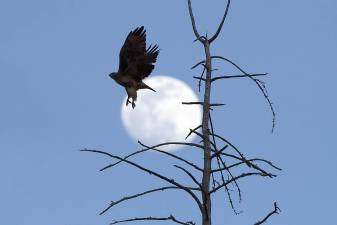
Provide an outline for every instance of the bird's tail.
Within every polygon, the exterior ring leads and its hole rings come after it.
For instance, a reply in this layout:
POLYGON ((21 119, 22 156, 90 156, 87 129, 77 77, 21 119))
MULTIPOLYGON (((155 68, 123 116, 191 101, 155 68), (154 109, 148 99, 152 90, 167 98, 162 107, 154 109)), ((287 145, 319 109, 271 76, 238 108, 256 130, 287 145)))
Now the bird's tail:
POLYGON ((149 89, 155 92, 157 92, 155 90, 143 82, 142 81, 140 89, 149 89))

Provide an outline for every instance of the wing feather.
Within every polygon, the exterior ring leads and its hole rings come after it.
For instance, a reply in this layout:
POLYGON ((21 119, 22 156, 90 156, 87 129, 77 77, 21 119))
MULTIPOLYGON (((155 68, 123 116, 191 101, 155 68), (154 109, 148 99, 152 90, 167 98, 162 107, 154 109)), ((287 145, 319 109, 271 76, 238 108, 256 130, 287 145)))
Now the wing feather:
POLYGON ((119 72, 127 75, 139 82, 146 77, 150 75, 154 67, 153 63, 155 63, 157 59, 159 53, 159 49, 158 45, 150 45, 146 50, 146 31, 143 26, 137 28, 129 33, 120 52, 120 57, 119 72))

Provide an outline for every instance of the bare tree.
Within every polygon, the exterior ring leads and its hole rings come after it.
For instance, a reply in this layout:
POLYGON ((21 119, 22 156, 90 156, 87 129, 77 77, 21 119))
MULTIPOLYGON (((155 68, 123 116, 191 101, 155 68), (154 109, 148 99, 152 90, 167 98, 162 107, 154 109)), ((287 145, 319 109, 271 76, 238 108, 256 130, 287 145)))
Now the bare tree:
MULTIPOLYGON (((212 225, 212 197, 221 190, 225 190, 230 206, 235 214, 239 213, 236 209, 232 195, 231 188, 234 187, 240 203, 242 198, 239 183, 240 180, 246 177, 255 176, 270 178, 277 176, 267 170, 260 165, 263 165, 275 170, 282 170, 270 161, 260 158, 248 158, 231 142, 226 138, 218 134, 215 130, 211 115, 213 108, 224 105, 223 103, 211 103, 211 88, 213 82, 227 79, 240 78, 247 78, 253 81, 261 92, 268 104, 272 114, 272 131, 274 130, 275 124, 275 112, 267 92, 265 84, 258 77, 269 75, 266 73, 250 74, 228 58, 212 55, 210 51, 210 46, 218 37, 222 29, 228 14, 230 7, 231 1, 227 0, 223 16, 215 33, 211 37, 200 35, 194 18, 191 0, 187 0, 189 13, 194 34, 196 38, 195 40, 202 44, 205 54, 205 59, 195 64, 192 69, 202 66, 202 71, 200 76, 193 77, 199 81, 199 92, 202 85, 204 86, 204 98, 202 102, 184 102, 181 104, 192 105, 201 105, 203 110, 202 124, 194 128, 191 128, 186 138, 193 134, 197 135, 201 139, 199 143, 189 142, 166 142, 154 146, 150 146, 138 141, 142 149, 126 156, 122 157, 112 154, 108 152, 94 149, 84 149, 81 151, 92 152, 102 154, 107 156, 114 160, 115 162, 101 169, 101 172, 118 164, 123 163, 136 168, 157 178, 168 184, 164 186, 147 190, 133 195, 125 196, 116 201, 111 202, 100 214, 103 214, 113 207, 123 202, 142 197, 155 192, 160 192, 172 189, 182 191, 191 197, 195 204, 199 209, 202 216, 202 225, 212 225), (133 161, 132 157, 136 155, 143 154, 150 151, 155 151, 176 161, 189 166, 190 170, 174 164, 175 167, 183 172, 194 184, 194 186, 189 186, 172 178, 158 172, 133 161), (169 145, 177 145, 184 146, 198 150, 203 153, 203 166, 200 166, 174 153, 161 150, 161 148, 169 145), (241 74, 218 76, 213 77, 212 60, 220 60, 235 67, 241 74), (196 172, 201 175, 195 176, 196 172), (240 171, 239 175, 236 171, 240 171)), ((196 223, 190 220, 184 220, 178 219, 173 215, 162 217, 157 217, 152 216, 140 217, 112 221, 112 225, 125 222, 144 221, 170 221, 178 224, 191 225, 196 223)), ((280 210, 275 201, 274 209, 270 212, 262 219, 254 224, 256 225, 263 224, 270 217, 274 214, 279 213, 280 210)))

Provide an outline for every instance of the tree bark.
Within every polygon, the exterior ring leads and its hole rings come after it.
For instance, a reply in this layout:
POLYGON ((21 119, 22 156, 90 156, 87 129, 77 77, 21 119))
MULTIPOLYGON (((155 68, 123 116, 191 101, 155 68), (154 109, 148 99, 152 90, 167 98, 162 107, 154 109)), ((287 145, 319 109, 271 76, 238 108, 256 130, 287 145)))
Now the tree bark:
POLYGON ((206 77, 204 97, 203 112, 202 127, 204 147, 204 168, 202 182, 202 188, 203 196, 202 194, 203 204, 202 221, 202 225, 211 225, 211 199, 210 192, 209 187, 210 189, 211 167, 211 149, 209 135, 210 137, 209 126, 210 101, 211 87, 211 80, 212 66, 210 52, 210 43, 206 38, 203 43, 206 57, 205 63, 206 71, 206 77))

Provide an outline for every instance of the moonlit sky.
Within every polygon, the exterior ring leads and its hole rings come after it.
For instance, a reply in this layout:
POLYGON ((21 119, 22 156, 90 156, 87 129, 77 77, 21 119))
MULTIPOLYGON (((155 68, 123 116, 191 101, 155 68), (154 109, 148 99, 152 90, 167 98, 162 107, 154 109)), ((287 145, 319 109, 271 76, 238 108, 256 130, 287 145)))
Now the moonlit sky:
MULTIPOLYGON (((148 42, 160 44, 161 51, 154 74, 165 74, 183 80, 197 91, 197 82, 191 78, 200 71, 191 71, 190 67, 204 56, 201 44, 195 43, 185 1, 147 1, 115 0, 89 1, 85 0, 31 1, 1 0, 0 5, 0 150, 0 224, 9 225, 80 225, 107 224, 114 219, 151 215, 166 216, 173 212, 178 218, 199 222, 200 215, 190 198, 183 193, 171 192, 155 194, 117 206, 102 217, 97 214, 112 200, 116 200, 125 194, 131 194, 161 185, 155 178, 121 165, 103 173, 97 171, 111 161, 101 156, 77 151, 82 148, 104 149, 120 156, 141 149, 128 135, 121 124, 120 107, 126 93, 108 77, 109 73, 117 68, 119 50, 127 33, 138 25, 144 25, 148 30, 148 42)), ((233 214, 223 192, 218 196, 213 208, 214 225, 231 224, 252 224, 265 215, 272 208, 272 204, 276 199, 283 213, 273 217, 268 224, 279 225, 298 225, 335 224, 337 155, 335 146, 337 121, 336 92, 337 78, 337 4, 335 0, 315 1, 311 0, 285 1, 256 0, 250 1, 239 0, 233 2, 227 22, 219 38, 212 47, 213 54, 220 54, 230 58, 250 72, 269 72, 271 76, 265 79, 277 112, 276 133, 271 134, 271 116, 265 101, 254 84, 248 80, 225 80, 214 85, 212 100, 227 104, 213 114, 218 132, 237 144, 247 156, 268 158, 284 169, 276 179, 250 178, 242 181, 243 202, 235 206, 245 212, 237 216, 233 214)), ((213 33, 224 9, 224 1, 208 1, 194 0, 194 9, 200 33, 213 33)), ((188 180, 180 171, 176 170, 166 158, 158 154, 148 154, 134 158, 138 162, 180 180, 188 180)), ((193 161, 201 161, 200 153, 187 149, 181 149, 181 155, 193 161)), ((220 75, 237 72, 220 63, 215 63, 216 74, 220 75)))

